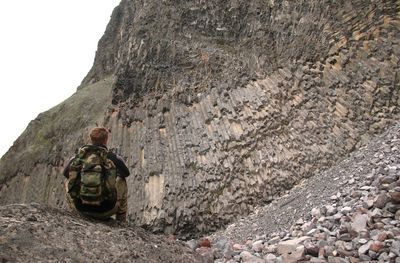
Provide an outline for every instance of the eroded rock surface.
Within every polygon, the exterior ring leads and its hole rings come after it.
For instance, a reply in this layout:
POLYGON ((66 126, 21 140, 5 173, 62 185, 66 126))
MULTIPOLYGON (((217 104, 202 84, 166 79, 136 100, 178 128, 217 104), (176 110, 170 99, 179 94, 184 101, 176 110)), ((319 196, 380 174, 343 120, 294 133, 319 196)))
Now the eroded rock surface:
MULTIPOLYGON (((100 41, 94 65, 76 95, 96 86, 107 77, 112 76, 111 94, 98 102, 95 117, 112 130, 111 146, 126 159, 133 173, 129 180, 129 216, 132 221, 156 231, 186 235, 214 230, 251 211, 257 205, 271 201, 301 181, 333 165, 399 119, 399 17, 400 3, 396 1, 215 1, 143 1, 123 0, 115 10, 105 35, 100 41)), ((0 162, 0 203, 38 201, 57 206, 63 206, 60 168, 83 140, 83 135, 94 123, 87 114, 79 115, 79 125, 72 132, 68 124, 52 123, 54 119, 82 106, 70 105, 67 99, 65 109, 54 115, 54 109, 42 115, 52 124, 48 126, 33 123, 0 162), (34 145, 46 145, 45 150, 32 151, 34 145), (42 130, 51 140, 39 141, 42 130), (20 167, 12 164, 21 162, 27 164, 20 167)))

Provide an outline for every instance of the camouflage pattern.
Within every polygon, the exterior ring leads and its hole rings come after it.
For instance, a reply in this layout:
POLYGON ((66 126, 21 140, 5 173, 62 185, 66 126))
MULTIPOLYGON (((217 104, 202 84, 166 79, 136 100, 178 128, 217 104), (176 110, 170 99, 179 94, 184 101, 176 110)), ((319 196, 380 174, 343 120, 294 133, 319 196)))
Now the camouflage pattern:
POLYGON ((117 220, 126 221, 127 201, 127 187, 125 178, 116 177, 116 168, 113 162, 107 158, 108 148, 91 145, 87 145, 82 147, 71 163, 68 178, 65 183, 65 187, 67 202, 71 208, 83 214, 100 219, 104 219, 116 214, 117 220), (101 206, 107 201, 106 213, 102 207, 102 212, 88 212, 87 206, 92 207, 101 206))
POLYGON ((100 147, 91 145, 87 145, 80 148, 79 152, 71 164, 69 176, 69 186, 68 193, 74 198, 79 198, 84 205, 101 205, 102 202, 106 200, 115 204, 117 198, 115 186, 116 174, 116 168, 113 162, 107 158, 108 149, 104 147, 100 147))
POLYGON ((127 217, 127 184, 125 178, 117 177, 116 181, 117 201, 114 207, 110 210, 102 213, 98 212, 90 212, 78 210, 75 205, 74 200, 68 192, 70 181, 68 178, 65 182, 65 188, 66 200, 68 205, 72 210, 89 217, 102 220, 107 219, 116 214, 116 219, 120 221, 126 221, 127 217))

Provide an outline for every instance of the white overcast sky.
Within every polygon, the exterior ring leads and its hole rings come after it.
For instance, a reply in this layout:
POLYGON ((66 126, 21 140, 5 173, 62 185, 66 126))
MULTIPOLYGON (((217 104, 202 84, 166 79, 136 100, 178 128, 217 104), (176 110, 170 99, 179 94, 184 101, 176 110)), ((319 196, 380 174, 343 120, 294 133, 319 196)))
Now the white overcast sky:
POLYGON ((1 118, 0 141, 0 157, 4 154, 23 131, 31 120, 35 119, 39 113, 47 110, 63 101, 75 92, 77 87, 90 69, 92 65, 98 41, 103 34, 109 21, 113 9, 119 4, 120 0, 1 0, 0 5, 0 114, 1 118))

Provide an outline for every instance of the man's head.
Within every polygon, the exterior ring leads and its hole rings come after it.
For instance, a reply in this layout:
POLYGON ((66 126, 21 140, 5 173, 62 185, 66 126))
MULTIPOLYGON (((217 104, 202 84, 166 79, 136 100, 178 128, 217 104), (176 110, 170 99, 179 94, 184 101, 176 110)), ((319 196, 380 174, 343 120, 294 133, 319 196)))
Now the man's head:
POLYGON ((102 145, 106 146, 107 145, 109 130, 103 127, 96 127, 91 130, 89 136, 90 134, 90 139, 92 143, 93 144, 102 145))

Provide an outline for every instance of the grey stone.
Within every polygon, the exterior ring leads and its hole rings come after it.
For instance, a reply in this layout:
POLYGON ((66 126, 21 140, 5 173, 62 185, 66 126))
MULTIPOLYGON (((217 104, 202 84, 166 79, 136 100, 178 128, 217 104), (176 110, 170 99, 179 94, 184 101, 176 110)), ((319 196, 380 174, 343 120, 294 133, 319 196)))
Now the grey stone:
POLYGON ((388 256, 391 260, 392 259, 396 258, 396 254, 392 253, 394 252, 389 252, 388 256))
POLYGON ((378 259, 379 254, 378 253, 371 250, 368 251, 368 255, 371 259, 375 260, 378 259))
POLYGON ((311 211, 311 215, 318 218, 319 217, 321 216, 321 212, 319 208, 313 208, 311 211))
POLYGON ((244 245, 239 244, 235 243, 237 244, 233 244, 232 248, 234 249, 232 250, 238 251, 242 251, 247 249, 248 248, 244 245))
POLYGON ((354 247, 352 242, 345 242, 344 246, 345 250, 349 251, 353 250, 354 247))
POLYGON ((371 261, 371 257, 367 256, 369 255, 362 254, 360 255, 359 256, 359 257, 361 261, 370 262, 371 261))
POLYGON ((320 231, 317 229, 313 229, 306 233, 307 236, 313 236, 320 231))
POLYGON ((326 214, 327 216, 331 216, 337 213, 337 208, 331 205, 327 205, 325 206, 326 210, 326 214))
POLYGON ((391 246, 390 248, 390 252, 394 253, 396 256, 400 257, 400 241, 393 241, 391 246))
POLYGON ((370 217, 374 219, 381 218, 383 215, 382 210, 377 208, 376 208, 368 213, 370 217))
POLYGON ((315 225, 315 224, 311 222, 307 222, 303 224, 301 228, 302 231, 305 232, 309 232, 314 229, 315 225))
POLYGON ((333 201, 339 200, 337 199, 339 198, 335 195, 333 195, 329 198, 333 201))
POLYGON ((390 184, 396 181, 396 179, 392 176, 387 176, 383 178, 380 180, 381 185, 382 184, 390 184))
POLYGON ((328 261, 324 259, 316 257, 312 257, 309 261, 309 262, 316 263, 327 263, 328 261))
POLYGON ((239 255, 235 255, 233 258, 234 262, 241 262, 241 256, 239 255))
POLYGON ((337 254, 337 252, 333 246, 325 246, 324 249, 325 252, 325 256, 336 256, 337 254))
POLYGON ((359 247, 358 252, 359 255, 366 254, 368 252, 369 248, 372 243, 372 241, 370 241, 366 243, 359 247))
POLYGON ((269 245, 264 247, 263 252, 266 253, 276 253, 277 251, 277 247, 274 243, 274 245, 269 245))
POLYGON ((270 254, 266 254, 264 257, 264 258, 266 262, 267 263, 275 263, 277 261, 277 257, 273 254, 269 253, 270 254))
POLYGON ((225 238, 221 238, 212 244, 212 249, 215 257, 218 258, 232 258, 234 253, 229 241, 225 238))
POLYGON ((264 260, 253 255, 249 252, 248 251, 244 251, 240 253, 241 262, 246 263, 265 263, 265 261, 264 260))
POLYGON ((304 246, 306 250, 305 253, 309 255, 316 256, 318 256, 319 251, 319 247, 318 245, 314 243, 309 240, 308 240, 304 242, 304 246))
POLYGON ((335 248, 345 250, 345 244, 346 242, 339 240, 335 242, 335 248))
POLYGON ((374 206, 380 209, 384 208, 387 203, 389 200, 386 194, 387 193, 381 193, 383 194, 379 194, 375 199, 374 202, 374 206))
POLYGON ((364 191, 368 191, 373 187, 369 186, 363 186, 359 189, 364 191))
POLYGON ((395 214, 399 209, 400 211, 400 204, 394 204, 390 203, 386 205, 386 208, 388 212, 389 212, 391 213, 386 216, 384 213, 384 216, 388 217, 392 217, 394 213, 395 214))
POLYGON ((214 262, 214 255, 212 249, 211 249, 208 247, 200 247, 195 250, 201 257, 202 257, 205 262, 214 262))
POLYGON ((275 244, 279 242, 280 241, 280 237, 278 236, 276 237, 275 237, 269 240, 268 241, 269 244, 275 244))
POLYGON ((278 243, 277 248, 277 252, 280 254, 291 254, 298 250, 298 247, 306 240, 311 238, 309 237, 304 236, 304 237, 299 238, 285 241, 278 243))
POLYGON ((351 257, 355 254, 354 253, 353 251, 348 251, 341 249, 337 249, 338 255, 340 255, 342 257, 351 257))
POLYGON ((374 200, 373 199, 369 199, 367 200, 363 203, 363 207, 367 209, 371 209, 372 208, 374 204, 374 200))
POLYGON ((397 236, 400 236, 400 229, 398 228, 391 228, 390 231, 386 232, 389 234, 387 235, 391 235, 390 238, 393 238, 397 236))
POLYGON ((328 263, 349 263, 350 261, 344 258, 338 257, 329 256, 328 259, 328 263))
POLYGON ((340 241, 341 240, 344 241, 351 241, 352 239, 351 235, 349 233, 345 233, 339 236, 340 241))
POLYGON ((390 259, 387 252, 384 252, 380 254, 378 258, 379 261, 384 262, 388 262, 390 259))
POLYGON ((340 210, 341 212, 341 213, 345 214, 345 215, 351 212, 352 210, 352 208, 347 206, 348 207, 344 207, 340 210))
POLYGON ((284 253, 281 255, 284 262, 297 262, 303 260, 305 255, 305 249, 303 245, 301 245, 297 247, 296 250, 292 251, 289 253, 284 253))
POLYGON ((367 223, 368 218, 366 214, 357 214, 353 217, 351 226, 354 231, 359 232, 366 229, 367 223))
POLYGON ((188 241, 187 240, 186 244, 190 249, 194 251, 195 249, 199 247, 197 242, 198 241, 193 239, 188 241))
POLYGON ((358 240, 359 245, 360 244, 365 244, 369 241, 367 239, 361 238, 358 240))
POLYGON ((264 246, 263 242, 264 244, 264 241, 262 240, 257 240, 259 241, 255 241, 252 245, 252 250, 256 252, 261 252, 263 250, 264 246))

